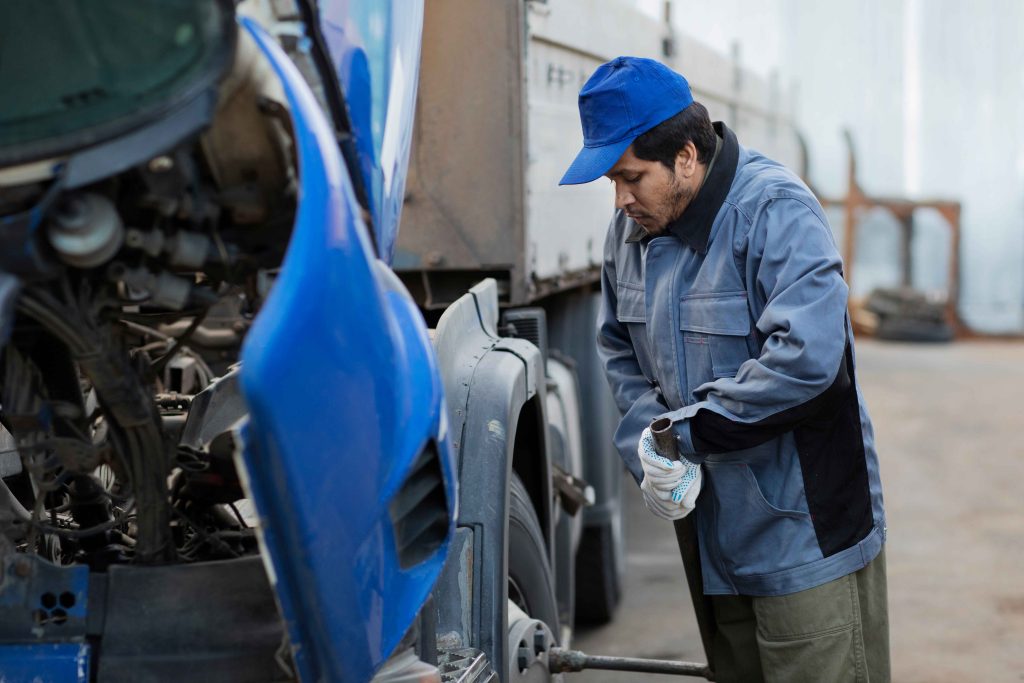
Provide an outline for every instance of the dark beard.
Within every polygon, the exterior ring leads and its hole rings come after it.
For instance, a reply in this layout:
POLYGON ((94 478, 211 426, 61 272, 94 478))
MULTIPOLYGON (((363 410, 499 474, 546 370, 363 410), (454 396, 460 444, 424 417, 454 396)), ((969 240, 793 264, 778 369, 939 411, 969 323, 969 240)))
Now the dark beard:
POLYGON ((679 207, 669 222, 670 224, 676 221, 681 217, 696 195, 698 190, 687 187, 677 181, 674 183, 672 195, 672 207, 679 207))
POLYGON ((661 235, 665 233, 671 225, 681 217, 696 195, 698 190, 688 188, 677 180, 673 173, 673 184, 669 204, 673 209, 673 213, 665 226, 655 230, 647 229, 648 235, 661 235))

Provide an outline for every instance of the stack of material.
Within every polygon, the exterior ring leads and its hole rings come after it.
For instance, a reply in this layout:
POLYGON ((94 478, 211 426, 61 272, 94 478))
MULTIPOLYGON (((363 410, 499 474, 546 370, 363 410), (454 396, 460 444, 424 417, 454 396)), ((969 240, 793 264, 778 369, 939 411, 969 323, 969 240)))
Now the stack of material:
POLYGON ((948 319, 945 297, 936 297, 908 288, 878 289, 874 290, 853 317, 858 329, 872 333, 880 339, 921 342, 948 342, 954 338, 954 330, 948 319))

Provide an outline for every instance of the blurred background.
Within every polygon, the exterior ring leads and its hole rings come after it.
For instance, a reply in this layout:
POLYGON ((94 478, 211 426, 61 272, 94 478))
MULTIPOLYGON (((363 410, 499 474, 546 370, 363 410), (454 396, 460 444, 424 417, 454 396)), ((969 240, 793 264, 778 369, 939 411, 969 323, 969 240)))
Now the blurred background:
MULTIPOLYGON (((789 0, 677 0, 668 5, 682 67, 687 68, 687 52, 708 48, 737 66, 735 73, 721 75, 731 83, 694 82, 694 86, 742 90, 785 113, 806 145, 808 178, 821 195, 838 199, 848 195, 847 148, 842 132, 849 131, 857 161, 857 180, 867 196, 959 201, 962 206, 958 309, 963 322, 977 332, 1018 333, 1024 330, 1024 68, 1024 41, 1019 40, 1024 22, 1024 4, 1015 0, 867 0, 860 2, 789 0)), ((882 210, 866 210, 858 233, 853 294, 864 297, 875 287, 901 285, 900 218, 882 210)), ((917 289, 944 295, 949 289, 950 230, 936 210, 925 208, 914 216, 911 283, 917 289)), ((654 18, 665 18, 666 4, 661 0, 637 0, 636 6, 654 18)))

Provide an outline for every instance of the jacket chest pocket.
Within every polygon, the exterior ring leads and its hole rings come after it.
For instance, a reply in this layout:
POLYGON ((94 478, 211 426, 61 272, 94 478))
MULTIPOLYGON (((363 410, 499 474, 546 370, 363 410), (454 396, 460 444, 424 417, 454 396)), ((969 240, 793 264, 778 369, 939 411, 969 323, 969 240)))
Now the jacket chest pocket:
POLYGON ((618 281, 616 290, 617 302, 616 319, 622 323, 637 323, 646 324, 645 305, 645 293, 643 284, 637 284, 618 281))
POLYGON ((741 364, 752 357, 748 344, 750 329, 750 319, 745 292, 722 293, 689 295, 679 301, 679 326, 682 337, 687 375, 687 390, 691 393, 700 385, 718 378, 735 376, 741 364))
POLYGON ((628 331, 639 366, 646 379, 652 382, 654 378, 647 332, 645 293, 643 285, 618 281, 616 293, 617 297, 616 318, 628 331))

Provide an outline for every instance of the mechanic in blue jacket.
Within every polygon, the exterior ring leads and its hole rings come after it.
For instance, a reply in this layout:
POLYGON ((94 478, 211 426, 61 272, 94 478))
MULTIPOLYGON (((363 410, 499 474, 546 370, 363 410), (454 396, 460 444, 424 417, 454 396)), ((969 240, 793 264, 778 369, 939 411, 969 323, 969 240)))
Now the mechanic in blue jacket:
POLYGON ((615 184, 615 212, 606 237, 598 343, 615 398, 623 416, 615 436, 617 448, 642 489, 647 507, 662 518, 678 520, 694 508, 705 594, 710 596, 716 629, 712 652, 718 681, 889 681, 888 621, 883 546, 886 531, 880 479, 871 423, 855 379, 853 342, 842 263, 823 209, 804 183, 787 168, 739 144, 734 133, 693 99, 686 79, 655 61, 621 56, 599 67, 580 92, 579 106, 585 144, 560 184, 586 183, 605 176, 615 184), (682 460, 673 462, 655 455, 648 425, 661 416, 670 418, 682 460))

